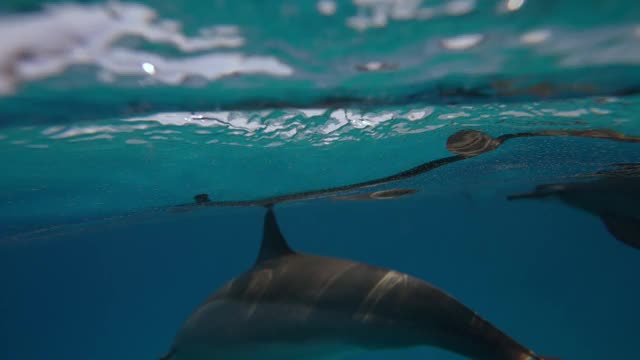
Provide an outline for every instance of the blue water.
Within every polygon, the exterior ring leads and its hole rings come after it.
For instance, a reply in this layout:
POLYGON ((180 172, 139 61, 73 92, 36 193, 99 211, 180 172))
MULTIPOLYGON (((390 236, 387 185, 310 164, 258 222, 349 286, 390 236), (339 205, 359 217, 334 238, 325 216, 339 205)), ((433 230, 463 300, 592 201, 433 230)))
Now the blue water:
MULTIPOLYGON (((537 185, 599 179, 593 174, 619 164, 640 162, 640 6, 624 1, 248 1, 42 2, 34 0, 12 0, 0 3, 0 153, 3 164, 0 185, 0 359, 156 359, 167 351, 183 320, 213 291, 252 265, 258 251, 264 210, 250 201, 280 196, 287 200, 276 205, 279 222, 292 247, 304 252, 351 259, 402 271, 421 278, 447 291, 536 353, 566 359, 637 359, 640 251, 613 236, 596 214, 553 198, 507 201, 509 195, 532 192, 537 185), (494 138, 518 133, 495 148, 418 174, 335 193, 331 189, 385 178, 420 165, 457 155, 446 144, 451 135, 472 129, 494 138), (339 199, 334 197, 408 188, 417 192, 394 199, 339 199), (205 194, 216 204, 242 201, 243 206, 194 206, 194 195, 205 194), (323 189, 330 190, 295 199, 290 195, 323 189)), ((463 359, 456 355, 428 347, 355 354, 352 359, 463 359)), ((631 205, 631 217, 640 222, 638 205, 631 205)), ((637 184, 638 172, 626 178, 637 184)))

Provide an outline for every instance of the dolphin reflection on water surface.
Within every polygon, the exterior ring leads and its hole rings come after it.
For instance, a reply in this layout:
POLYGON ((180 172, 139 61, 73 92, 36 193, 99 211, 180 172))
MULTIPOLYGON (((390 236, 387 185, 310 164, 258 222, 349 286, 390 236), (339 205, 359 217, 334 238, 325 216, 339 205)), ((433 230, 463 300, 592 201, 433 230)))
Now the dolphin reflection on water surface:
POLYGON ((429 161, 403 171, 384 177, 347 185, 315 190, 292 193, 251 200, 213 200, 205 193, 194 195, 195 203, 182 204, 171 207, 170 212, 188 212, 198 207, 218 206, 222 207, 233 206, 260 206, 327 197, 334 200, 380 200, 397 198, 417 193, 417 189, 396 188, 368 191, 364 193, 349 193, 355 191, 359 191, 395 183, 430 172, 444 166, 475 157, 497 149, 509 140, 532 137, 575 137, 605 139, 619 142, 640 143, 640 137, 631 136, 605 129, 579 130, 545 130, 533 132, 506 134, 495 137, 481 131, 465 129, 456 132, 447 138, 446 149, 454 155, 429 161))

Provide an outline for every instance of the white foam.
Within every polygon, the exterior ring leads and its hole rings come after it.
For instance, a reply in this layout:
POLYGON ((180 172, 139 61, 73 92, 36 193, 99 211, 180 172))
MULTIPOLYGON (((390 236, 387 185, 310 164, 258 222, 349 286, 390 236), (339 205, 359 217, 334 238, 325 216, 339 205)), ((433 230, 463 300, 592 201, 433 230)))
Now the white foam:
POLYGON ((450 120, 462 117, 468 117, 471 115, 465 112, 457 112, 455 113, 451 113, 443 114, 438 116, 438 119, 443 120, 450 120))
POLYGON ((504 116, 527 117, 531 117, 535 116, 531 114, 523 111, 517 111, 511 110, 513 111, 505 111, 500 113, 499 115, 504 116))
POLYGON ((41 79, 64 72, 69 67, 75 65, 98 65, 99 80, 114 81, 114 75, 131 75, 150 76, 160 82, 175 85, 190 76, 197 76, 212 80, 228 75, 242 73, 258 73, 286 77, 294 72, 291 68, 274 58, 266 56, 247 56, 237 53, 207 53, 170 59, 156 54, 114 46, 119 40, 129 37, 141 38, 149 42, 174 46, 184 53, 201 52, 218 48, 237 48, 246 43, 233 25, 206 29, 199 36, 188 37, 181 33, 179 24, 174 21, 158 21, 154 10, 144 5, 130 3, 111 2, 100 5, 59 4, 47 6, 42 12, 26 15, 4 16, 0 22, 0 70, 0 95, 11 94, 20 83, 41 79))
POLYGON ((498 11, 501 12, 512 12, 519 11, 525 3, 525 0, 502 0, 498 5, 498 11))
POLYGON ((308 118, 322 115, 328 110, 326 109, 300 109, 300 110, 304 115, 304 116, 308 118))
POLYGON ((447 3, 444 7, 444 12, 449 15, 454 16, 460 16, 468 14, 475 10, 476 2, 475 0, 454 0, 447 3))
POLYGON ((507 0, 506 5, 507 10, 510 11, 518 11, 524 5, 525 1, 526 0, 507 0))
POLYGON ((175 130, 151 130, 153 131, 148 131, 144 133, 144 135, 161 134, 177 134, 182 132, 175 130))
POLYGON ((484 35, 480 34, 466 34, 463 35, 447 38, 441 40, 441 45, 445 48, 451 50, 467 50, 479 45, 484 38, 484 35))
POLYGON ((541 30, 536 30, 528 32, 524 34, 520 37, 520 42, 524 44, 530 45, 539 44, 544 42, 548 40, 551 36, 551 31, 547 29, 539 29, 541 30))
POLYGON ((150 125, 142 124, 137 125, 98 125, 78 126, 72 127, 66 130, 51 136, 52 139, 62 139, 74 137, 83 135, 100 134, 118 133, 125 132, 132 132, 138 130, 142 130, 146 129, 150 127, 150 125))
POLYGON ((334 121, 328 121, 325 126, 320 129, 320 132, 324 134, 328 134, 333 132, 341 128, 349 123, 345 109, 339 109, 334 111, 330 114, 330 118, 334 121))
POLYGON ((387 70, 391 69, 396 67, 393 65, 378 61, 372 61, 358 66, 358 69, 365 71, 372 72, 387 70))
POLYGON ((290 138, 296 135, 297 134, 297 130, 298 129, 294 128, 287 131, 282 131, 280 132, 280 136, 283 138, 290 138))
POLYGON ((560 117, 579 117, 579 116, 588 114, 588 111, 584 109, 576 109, 578 110, 568 111, 559 111, 552 113, 552 115, 560 117))
POLYGON ((326 16, 330 16, 335 14, 337 9, 337 6, 335 1, 331 0, 321 0, 319 1, 318 1, 316 6, 319 13, 326 16))
POLYGON ((97 135, 88 137, 73 139, 69 140, 69 142, 80 142, 98 140, 111 140, 115 137, 114 136, 110 134, 101 134, 97 135))
POLYGON ((357 14, 347 19, 347 26, 359 31, 363 31, 372 28, 386 27, 389 22, 394 21, 429 20, 437 17, 450 16, 460 16, 468 14, 474 11, 476 6, 476 0, 453 0, 445 3, 439 6, 427 7, 423 6, 422 0, 352 0, 357 9, 357 14))
POLYGON ((415 134, 422 133, 435 130, 441 128, 445 126, 445 124, 435 125, 428 125, 421 128, 415 129, 409 129, 407 128, 407 124, 403 123, 399 123, 401 124, 397 124, 392 127, 395 132, 402 134, 415 134))
POLYGON ((96 60, 102 69, 118 75, 146 75, 145 70, 138 65, 146 62, 154 65, 154 74, 153 79, 166 84, 177 85, 184 83, 186 79, 193 76, 200 77, 210 81, 234 74, 265 74, 277 76, 289 76, 293 74, 293 69, 273 57, 265 56, 248 56, 238 53, 213 53, 178 59, 169 59, 150 53, 120 48, 113 49, 104 56, 96 60))
POLYGON ((421 120, 433 113, 434 109, 433 107, 429 107, 419 110, 412 110, 406 114, 404 116, 410 121, 416 121, 421 120))
POLYGON ((63 131, 65 127, 63 126, 51 126, 53 127, 49 127, 43 130, 42 130, 41 134, 46 136, 51 135, 57 132, 63 131))

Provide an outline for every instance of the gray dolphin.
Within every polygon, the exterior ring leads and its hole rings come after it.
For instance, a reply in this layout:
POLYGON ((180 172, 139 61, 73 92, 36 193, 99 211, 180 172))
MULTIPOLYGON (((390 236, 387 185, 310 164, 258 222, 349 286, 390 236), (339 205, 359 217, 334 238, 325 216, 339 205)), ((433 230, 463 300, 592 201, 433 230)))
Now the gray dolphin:
POLYGON ((179 331, 170 350, 162 359, 171 360, 325 359, 338 357, 355 351, 423 346, 435 346, 476 360, 547 360, 552 359, 538 356, 495 327, 452 297, 420 279, 395 271, 347 260, 303 254, 291 250, 279 228, 273 210, 269 207, 264 221, 263 238, 257 261, 251 269, 229 282, 211 296, 190 315, 179 331))
POLYGON ((581 176, 595 178, 595 180, 538 185, 535 190, 529 193, 511 195, 507 197, 508 200, 529 199, 540 199, 551 198, 558 199, 572 207, 588 212, 600 218, 611 235, 630 246, 640 249, 640 164, 615 164, 614 169, 581 176))

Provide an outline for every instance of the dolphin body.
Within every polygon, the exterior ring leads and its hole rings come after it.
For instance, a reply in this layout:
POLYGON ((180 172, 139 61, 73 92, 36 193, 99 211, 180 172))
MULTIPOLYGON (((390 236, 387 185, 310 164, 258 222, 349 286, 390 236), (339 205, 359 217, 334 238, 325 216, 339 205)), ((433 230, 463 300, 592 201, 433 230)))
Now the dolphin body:
POLYGON ((176 336, 169 351, 162 359, 166 360, 331 359, 359 350, 391 349, 418 346, 432 346, 448 350, 476 360, 551 360, 536 355, 446 293, 417 278, 398 272, 348 260, 297 253, 289 247, 278 226, 273 210, 269 207, 264 221, 263 238, 258 258, 253 268, 232 280, 212 295, 188 317, 176 336))
POLYGON ((529 193, 511 195, 507 197, 508 200, 529 199, 543 199, 547 198, 558 199, 568 205, 587 212, 600 218, 611 235, 622 242, 632 247, 640 249, 640 166, 635 173, 603 172, 595 174, 599 176, 598 180, 538 185, 535 190, 529 193))

